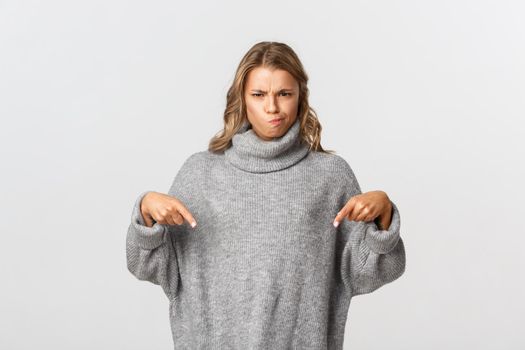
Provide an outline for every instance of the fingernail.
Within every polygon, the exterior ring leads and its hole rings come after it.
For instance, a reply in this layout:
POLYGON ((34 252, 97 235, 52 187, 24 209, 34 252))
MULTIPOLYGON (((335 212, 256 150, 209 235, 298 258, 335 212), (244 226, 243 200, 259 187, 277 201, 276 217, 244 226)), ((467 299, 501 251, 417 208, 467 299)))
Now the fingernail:
POLYGON ((338 221, 334 221, 333 223, 334 227, 336 227, 337 228, 339 224, 339 222, 338 221))
POLYGON ((196 222, 192 222, 191 225, 193 229, 196 225, 196 222))

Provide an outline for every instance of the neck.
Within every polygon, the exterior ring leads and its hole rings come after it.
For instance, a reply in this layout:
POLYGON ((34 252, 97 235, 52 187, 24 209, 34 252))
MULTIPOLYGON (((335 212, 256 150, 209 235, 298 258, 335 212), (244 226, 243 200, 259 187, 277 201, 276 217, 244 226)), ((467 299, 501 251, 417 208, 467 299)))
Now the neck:
POLYGON ((242 170, 255 173, 263 173, 277 171, 291 166, 297 163, 307 155, 309 151, 308 145, 303 142, 300 137, 300 121, 298 117, 296 120, 283 136, 275 138, 269 141, 261 139, 250 127, 249 123, 245 121, 242 126, 232 138, 232 146, 225 151, 225 158, 234 166, 242 170))

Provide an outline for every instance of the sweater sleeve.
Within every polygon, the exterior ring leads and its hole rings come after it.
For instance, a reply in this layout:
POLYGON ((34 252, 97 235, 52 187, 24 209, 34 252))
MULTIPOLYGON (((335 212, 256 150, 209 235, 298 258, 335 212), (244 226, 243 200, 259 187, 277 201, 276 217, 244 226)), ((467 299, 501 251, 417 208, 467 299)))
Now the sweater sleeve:
MULTIPOLYGON (((346 238, 341 257, 341 276, 346 289, 354 296, 370 293, 384 285, 397 279, 404 273, 406 261, 404 244, 400 234, 400 213, 395 203, 391 202, 393 210, 390 226, 385 230, 380 230, 374 221, 369 222, 342 220, 339 226, 340 232, 346 238)), ((343 194, 344 199, 342 205, 346 204, 351 197, 362 193, 358 182, 351 168, 347 164, 343 194)))
POLYGON ((167 225, 160 224, 156 223, 151 227, 146 226, 140 208, 142 199, 148 193, 147 191, 140 194, 136 201, 132 211, 131 222, 128 228, 126 240, 126 248, 127 268, 137 279, 147 281, 161 286, 168 298, 172 300, 176 293, 179 279, 178 266, 176 256, 167 225))

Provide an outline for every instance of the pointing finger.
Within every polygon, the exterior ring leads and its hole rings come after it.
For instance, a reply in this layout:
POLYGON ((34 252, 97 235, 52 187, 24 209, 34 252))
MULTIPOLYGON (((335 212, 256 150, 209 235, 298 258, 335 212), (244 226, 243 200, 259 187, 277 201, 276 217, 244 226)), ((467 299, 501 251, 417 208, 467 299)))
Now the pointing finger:
POLYGON ((354 202, 351 198, 337 214, 333 223, 334 227, 338 227, 339 224, 344 218, 349 217, 350 213, 351 214, 354 207, 354 202))
POLYGON ((345 216, 346 210, 346 206, 340 211, 339 211, 335 218, 333 223, 334 227, 338 227, 338 226, 340 222, 345 216))
POLYGON ((195 219, 194 219, 192 215, 189 211, 184 205, 181 201, 178 201, 178 208, 177 208, 179 212, 183 217, 185 219, 189 222, 192 228, 194 228, 196 225, 197 224, 195 219))

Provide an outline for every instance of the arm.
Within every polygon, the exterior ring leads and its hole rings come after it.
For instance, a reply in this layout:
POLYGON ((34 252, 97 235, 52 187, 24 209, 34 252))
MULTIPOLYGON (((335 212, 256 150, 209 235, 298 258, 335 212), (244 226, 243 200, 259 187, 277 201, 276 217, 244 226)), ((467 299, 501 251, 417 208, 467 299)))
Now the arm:
MULTIPOLYGON (((404 244, 400 236, 400 214, 396 204, 392 202, 392 213, 389 227, 382 231, 375 222, 368 222, 343 220, 339 226, 340 232, 346 238, 341 257, 341 276, 346 289, 354 296, 370 293, 384 285, 393 281, 401 276, 405 270, 406 260, 404 244)), ((353 196, 362 193, 359 185, 351 168, 347 165, 344 187, 344 204, 353 196)))
POLYGON ((156 223, 151 227, 145 226, 144 219, 140 210, 141 201, 148 192, 142 192, 136 201, 132 213, 131 222, 128 228, 126 240, 126 248, 127 268, 137 279, 148 281, 161 286, 169 299, 171 300, 175 297, 179 279, 178 265, 175 252, 167 226, 156 223))

